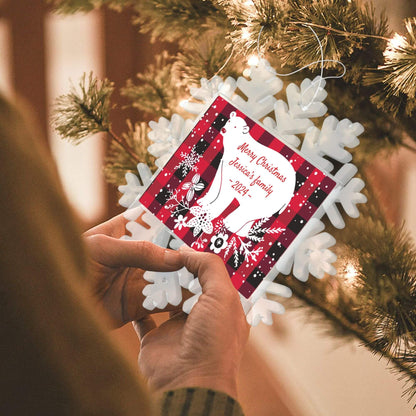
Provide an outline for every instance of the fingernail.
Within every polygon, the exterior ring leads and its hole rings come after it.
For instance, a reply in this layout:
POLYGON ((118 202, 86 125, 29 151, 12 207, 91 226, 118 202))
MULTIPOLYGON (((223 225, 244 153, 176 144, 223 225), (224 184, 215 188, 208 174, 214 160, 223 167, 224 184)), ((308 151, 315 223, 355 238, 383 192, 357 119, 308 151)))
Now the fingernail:
POLYGON ((164 261, 167 266, 173 266, 177 267, 181 266, 181 260, 180 256, 178 252, 173 250, 165 250, 164 255, 164 261))

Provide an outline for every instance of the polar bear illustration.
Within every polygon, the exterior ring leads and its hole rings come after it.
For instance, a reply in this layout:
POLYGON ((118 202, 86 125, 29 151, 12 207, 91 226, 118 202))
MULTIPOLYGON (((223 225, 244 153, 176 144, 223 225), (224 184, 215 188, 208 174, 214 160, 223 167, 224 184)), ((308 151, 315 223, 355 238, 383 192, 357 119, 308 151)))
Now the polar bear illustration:
POLYGON ((211 214, 212 218, 219 217, 235 198, 240 205, 224 218, 224 225, 232 232, 243 237, 247 235, 255 220, 265 217, 270 217, 278 211, 279 215, 286 207, 293 196, 296 178, 295 170, 287 159, 276 151, 265 146, 256 141, 250 134, 249 129, 244 119, 231 112, 230 118, 222 129, 224 153, 214 180, 205 195, 196 202, 211 214))

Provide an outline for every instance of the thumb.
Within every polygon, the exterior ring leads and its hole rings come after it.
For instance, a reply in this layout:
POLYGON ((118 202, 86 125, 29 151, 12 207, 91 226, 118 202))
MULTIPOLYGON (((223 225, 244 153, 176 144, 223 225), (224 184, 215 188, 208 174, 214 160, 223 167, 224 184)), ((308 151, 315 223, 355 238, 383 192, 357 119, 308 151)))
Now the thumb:
POLYGON ((233 285, 225 266, 221 258, 215 254, 196 251, 186 246, 182 246, 179 250, 180 255, 185 266, 190 272, 197 276, 204 292, 208 291, 215 290, 219 293, 224 293, 224 291, 232 291, 236 295, 236 290, 233 285))
POLYGON ((85 237, 85 241, 91 257, 96 261, 110 267, 134 267, 152 271, 171 271, 181 269, 184 265, 183 260, 180 254, 176 251, 162 248, 148 241, 136 241, 122 240, 102 234, 98 234, 85 237))

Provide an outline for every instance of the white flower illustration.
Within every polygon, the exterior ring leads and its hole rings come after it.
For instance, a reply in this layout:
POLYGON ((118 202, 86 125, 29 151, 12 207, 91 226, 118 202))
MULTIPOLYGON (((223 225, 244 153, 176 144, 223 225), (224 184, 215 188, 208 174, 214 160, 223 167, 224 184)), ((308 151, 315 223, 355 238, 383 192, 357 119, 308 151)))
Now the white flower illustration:
POLYGON ((211 239, 210 249, 215 253, 218 254, 226 247, 227 247, 227 243, 228 235, 226 234, 220 233, 218 234, 213 236, 211 239))
POLYGON ((202 231, 207 234, 211 234, 213 230, 212 219, 212 214, 205 209, 199 206, 192 206, 190 212, 195 216, 191 220, 187 222, 186 226, 190 228, 194 228, 193 235, 196 236, 202 231))
POLYGON ((187 182, 182 185, 183 190, 184 189, 188 189, 187 195, 186 196, 187 201, 191 201, 194 196, 195 191, 199 191, 203 189, 205 185, 201 182, 199 183, 200 176, 199 174, 195 174, 191 180, 191 182, 187 182))
POLYGON ((179 215, 178 218, 174 219, 175 224, 174 228, 180 230, 182 229, 182 227, 186 226, 187 218, 182 215, 179 215))

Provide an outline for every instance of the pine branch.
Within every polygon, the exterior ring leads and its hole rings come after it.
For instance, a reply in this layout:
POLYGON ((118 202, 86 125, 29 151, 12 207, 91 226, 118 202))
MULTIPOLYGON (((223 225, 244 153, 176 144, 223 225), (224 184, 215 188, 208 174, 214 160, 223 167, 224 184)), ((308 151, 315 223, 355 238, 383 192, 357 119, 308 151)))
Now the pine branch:
POLYGON ((325 30, 328 34, 333 33, 346 37, 351 38, 355 38, 366 39, 370 38, 379 40, 390 41, 390 38, 383 36, 371 34, 351 32, 343 30, 336 29, 331 26, 325 26, 317 24, 293 21, 290 21, 289 24, 296 25, 304 26, 306 25, 311 27, 325 30))
POLYGON ((114 89, 113 83, 106 79, 100 82, 95 78, 91 72, 87 78, 85 72, 78 85, 78 89, 72 85, 70 92, 57 98, 52 118, 52 124, 61 137, 70 141, 74 144, 79 144, 87 137, 96 133, 103 132, 108 133, 112 140, 118 143, 130 156, 135 163, 139 162, 140 158, 126 141, 124 138, 120 138, 113 132, 109 118, 109 113, 111 108, 110 101, 111 96, 114 89))
POLYGON ((397 34, 390 40, 385 51, 385 64, 380 68, 387 71, 384 81, 390 94, 397 95, 402 93, 412 99, 416 97, 416 18, 404 20, 407 31, 406 37, 397 34))
POLYGON ((220 8, 216 7, 211 1, 195 0, 141 0, 135 7, 139 14, 134 22, 139 25, 141 33, 151 33, 152 41, 157 39, 181 43, 193 38, 199 32, 210 28, 214 25, 222 24, 226 22, 225 16, 220 8))
POLYGON ((131 80, 128 80, 125 87, 121 89, 121 94, 129 99, 134 107, 154 117, 159 116, 169 117, 175 112, 180 112, 179 102, 184 93, 184 87, 181 80, 178 77, 173 65, 173 58, 166 51, 155 57, 155 64, 149 65, 145 72, 137 75, 138 85, 131 80))
POLYGON ((209 79, 218 74, 224 79, 229 76, 238 77, 237 60, 233 60, 232 52, 227 48, 228 44, 225 38, 225 32, 221 31, 216 27, 214 30, 205 32, 195 40, 189 42, 183 52, 179 52, 175 58, 174 69, 178 78, 181 77, 187 85, 195 84, 199 85, 201 78, 209 79))
POLYGON ((64 95, 59 96, 56 100, 52 121, 55 128, 61 136, 77 144, 89 135, 100 132, 108 132, 110 128, 109 116, 110 106, 110 99, 114 88, 113 83, 107 80, 100 82, 95 78, 91 72, 88 77, 84 73, 78 85, 78 89, 72 85, 69 93, 64 95))
POLYGON ((69 14, 79 12, 88 12, 92 10, 96 7, 95 4, 96 2, 93 0, 46 0, 53 8, 55 12, 63 14, 69 14))
MULTIPOLYGON (((115 141, 110 144, 110 146, 105 161, 104 171, 107 182, 116 185, 124 184, 125 178, 125 173, 130 172, 137 173, 137 163, 133 161, 130 155, 125 149, 126 148, 115 141)), ((127 122, 127 132, 123 134, 122 138, 138 156, 140 161, 147 164, 154 173, 156 169, 154 157, 150 155, 147 149, 151 142, 147 136, 149 129, 146 123, 142 122, 142 123, 133 125, 128 119, 127 122)))
MULTIPOLYGON (((391 370, 397 373, 399 380, 404 380, 406 385, 408 385, 403 394, 407 396, 410 402, 416 393, 416 370, 415 366, 416 358, 410 350, 405 357, 399 357, 374 345, 372 341, 358 324, 350 320, 344 314, 339 312, 331 307, 329 302, 316 300, 317 295, 310 288, 311 282, 302 283, 290 275, 284 277, 278 277, 276 281, 291 288, 294 298, 285 303, 286 308, 293 309, 308 309, 307 318, 309 324, 312 321, 324 328, 326 333, 330 336, 352 340, 359 340, 366 347, 376 355, 387 359, 388 363, 392 364, 391 370)), ((280 303, 282 299, 278 299, 280 303)))
POLYGON ((136 4, 138 0, 46 0, 53 8, 55 12, 63 14, 71 14, 79 12, 88 12, 101 7, 101 6, 106 5, 116 10, 121 10, 126 7, 136 4))
POLYGON ((416 107, 416 18, 405 19, 405 25, 407 32, 405 36, 400 35, 396 33, 394 37, 390 39, 384 52, 385 62, 376 69, 369 71, 364 81, 366 85, 373 85, 378 87, 377 91, 372 95, 372 101, 380 108, 386 107, 395 114, 398 114, 400 110, 411 117, 416 107))

